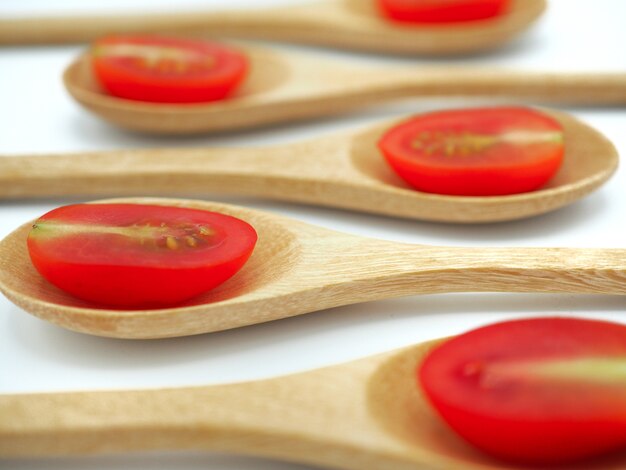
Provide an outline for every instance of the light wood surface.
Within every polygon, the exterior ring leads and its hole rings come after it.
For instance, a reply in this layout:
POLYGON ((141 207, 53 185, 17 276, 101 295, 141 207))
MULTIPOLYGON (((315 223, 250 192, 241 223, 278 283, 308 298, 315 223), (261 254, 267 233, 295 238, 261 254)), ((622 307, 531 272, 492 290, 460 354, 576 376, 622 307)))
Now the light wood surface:
MULTIPOLYGON (((113 453, 162 449, 213 450, 254 455, 345 470, 503 470, 520 468, 490 458, 471 448, 452 433, 434 413, 416 384, 414 371, 434 343, 427 343, 341 365, 263 381, 207 387, 156 390, 16 395, 0 395, 0 457, 32 457, 113 453)), ((618 470, 626 467, 626 454, 622 453, 609 458, 568 466, 568 470, 618 470)))
POLYGON ((0 242, 0 289, 11 301, 28 312, 65 328, 94 335, 128 338, 151 338, 183 336, 223 330, 279 319, 338 306, 407 295, 455 292, 525 292, 550 293, 626 294, 626 249, 508 248, 474 248, 409 245, 343 234, 275 215, 234 206, 199 201, 143 198, 112 200, 118 202, 157 204, 198 208, 230 214, 249 222, 258 232, 259 240, 252 257, 239 273, 219 287, 175 308, 155 310, 108 310, 77 299, 55 288, 37 273, 30 262, 25 241, 32 224, 25 224, 0 242))
POLYGON ((313 44, 341 48, 400 54, 431 55, 444 55, 469 53, 501 47, 530 26, 545 10, 546 0, 513 0, 510 10, 500 18, 453 25, 410 25, 394 23, 383 18, 377 11, 373 0, 327 0, 258 11, 166 13, 166 14, 104 15, 0 19, 0 45, 87 42, 110 33, 155 33, 266 39, 313 44))
POLYGON ((569 115, 550 111, 551 115, 561 122, 565 130, 566 152, 563 166, 554 178, 541 190, 508 196, 478 197, 445 196, 419 192, 409 187, 388 166, 375 145, 384 131, 398 122, 388 122, 363 131, 279 147, 232 149, 148 149, 79 154, 0 157, 0 198, 6 199, 87 196, 226 194, 250 195, 414 219, 463 223, 491 222, 524 218, 544 213, 574 202, 602 185, 617 170, 618 158, 615 148, 604 136, 569 115))
POLYGON ((116 126, 140 132, 160 134, 195 134, 235 130, 341 114, 386 102, 413 97, 437 97, 470 96, 510 99, 525 102, 558 103, 581 105, 626 105, 626 73, 553 73, 465 67, 422 67, 410 66, 385 68, 356 66, 325 58, 270 51, 238 43, 238 48, 247 54, 251 63, 251 72, 239 91, 231 98, 213 103, 185 105, 150 103, 120 99, 105 92, 94 77, 89 54, 81 56, 66 69, 63 79, 68 92, 83 106, 116 126))

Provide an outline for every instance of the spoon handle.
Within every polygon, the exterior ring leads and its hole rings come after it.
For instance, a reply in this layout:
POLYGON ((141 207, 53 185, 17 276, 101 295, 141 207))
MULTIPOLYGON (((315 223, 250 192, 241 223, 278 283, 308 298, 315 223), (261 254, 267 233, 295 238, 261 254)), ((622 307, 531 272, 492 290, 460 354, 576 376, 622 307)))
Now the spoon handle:
MULTIPOLYGON (((171 449, 197 448, 223 450, 243 449, 248 445, 272 434, 266 431, 281 422, 281 414, 272 417, 268 404, 262 405, 252 399, 245 400, 245 391, 239 386, 219 386, 214 387, 162 390, 16 395, 0 396, 0 408, 3 418, 0 422, 0 457, 40 456, 147 450, 160 448, 171 449), (249 443, 242 442, 245 428, 249 428, 249 443)), ((268 397, 264 396, 255 398, 262 402, 268 397)))
POLYGON ((578 293, 626 295, 626 249, 538 248, 478 248, 432 247, 392 244, 387 246, 383 243, 379 249, 368 249, 370 255, 361 258, 362 273, 368 284, 363 289, 375 298, 382 298, 373 294, 376 290, 385 297, 416 294, 458 292, 578 293))
POLYGON ((163 449, 213 450, 264 456, 349 469, 368 468, 368 459, 380 459, 384 449, 389 455, 390 437, 373 423, 366 402, 366 378, 380 361, 376 358, 349 363, 349 367, 338 366, 267 380, 237 384, 190 388, 155 390, 9 395, 0 395, 0 457, 31 457, 111 453, 163 449))
POLYGON ((147 149, 38 156, 12 156, 0 157, 0 199, 31 197, 83 195, 115 195, 203 193, 230 193, 282 198, 289 194, 289 199, 317 203, 315 187, 322 185, 332 193, 325 198, 331 200, 339 182, 329 184, 335 174, 349 172, 351 167, 344 160, 336 157, 337 152, 345 152, 345 139, 318 140, 314 146, 306 143, 272 148, 170 149, 147 149))
POLYGON ((139 34, 159 33, 166 34, 203 34, 211 36, 219 36, 223 35, 240 37, 277 39, 301 36, 312 33, 311 28, 320 30, 321 26, 318 12, 322 9, 318 3, 308 5, 273 8, 259 10, 212 12, 193 11, 187 12, 170 12, 158 14, 144 14, 140 12, 123 15, 82 15, 23 18, 0 19, 0 45, 49 44, 88 42, 108 34, 122 34, 126 33, 139 34))
POLYGON ((0 423, 0 457, 40 456, 148 450, 153 449, 184 449, 193 448, 223 450, 244 450, 248 445, 253 447, 271 436, 273 427, 281 427, 284 418, 282 414, 273 415, 267 402, 268 395, 257 396, 253 385, 246 400, 246 388, 231 386, 163 390, 17 395, 0 396, 0 408, 3 418, 0 423))
POLYGON ((426 69, 422 67, 399 70, 390 70, 380 73, 359 74, 359 83, 346 77, 346 93, 360 96, 373 102, 385 101, 391 98, 434 96, 468 96, 514 98, 525 100, 530 99, 548 103, 562 103, 582 105, 626 105, 626 73, 611 72, 601 73, 565 73, 518 71, 499 69, 476 69, 468 68, 426 69))

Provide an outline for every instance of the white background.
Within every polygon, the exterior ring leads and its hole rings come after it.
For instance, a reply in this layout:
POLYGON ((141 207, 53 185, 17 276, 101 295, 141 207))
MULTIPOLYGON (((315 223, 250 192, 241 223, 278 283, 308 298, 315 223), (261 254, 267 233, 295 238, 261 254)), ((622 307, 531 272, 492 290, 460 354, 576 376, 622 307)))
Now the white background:
MULTIPOLYGON (((615 296, 472 294, 451 294, 398 299, 333 309, 286 320, 221 333, 185 338, 139 342, 98 338, 66 331, 30 316, 0 297, 0 393, 159 387, 211 384, 262 378, 334 364, 461 331, 485 323, 518 316, 565 314, 610 319, 625 323, 625 299, 615 296)), ((60 79, 63 68, 82 50, 78 46, 0 48, 0 155, 165 146, 246 146, 278 144, 361 127, 388 118, 456 104, 452 101, 418 101, 388 106, 354 116, 219 136, 204 136, 180 139, 134 135, 109 126, 76 105, 64 91, 60 79)), ((625 233, 626 173, 623 168, 601 191, 561 211, 527 220, 483 226, 461 226, 401 220, 291 204, 238 198, 213 198, 278 213, 342 231, 386 239, 426 244, 480 246, 626 247, 625 233)), ((626 28, 626 3, 621 0, 551 0, 551 8, 539 24, 520 39, 496 53, 464 59, 467 63, 503 65, 535 70, 626 71, 626 28)), ((47 460, 0 461, 0 468, 19 470, 134 469, 224 470, 303 469, 307 467, 261 460, 202 453, 164 453, 114 457, 47 460)), ((626 154, 626 110, 618 108, 565 109, 600 129, 626 154)), ((0 203, 0 236, 53 208, 77 200, 23 201, 0 203)), ((0 16, 96 11, 100 2, 59 1, 52 11, 49 1, 0 2, 0 16)), ((376 57, 291 46, 279 46, 307 54, 318 54, 341 60, 385 66, 410 63, 427 64, 427 60, 376 57)), ((164 0, 118 0, 107 2, 107 10, 152 9, 172 3, 164 0)), ((228 8, 244 8, 296 3, 283 0, 229 0, 228 8)), ((224 8, 222 0, 187 1, 185 7, 224 8)))

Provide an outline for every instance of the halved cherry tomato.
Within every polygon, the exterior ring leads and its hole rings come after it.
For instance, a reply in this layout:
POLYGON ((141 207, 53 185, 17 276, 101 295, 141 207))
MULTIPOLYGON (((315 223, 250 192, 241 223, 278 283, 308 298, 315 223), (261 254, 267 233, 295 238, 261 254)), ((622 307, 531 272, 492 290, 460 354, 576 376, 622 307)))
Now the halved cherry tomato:
POLYGON ((28 247, 31 259, 37 270, 51 283, 74 296, 103 305, 130 308, 166 307, 184 301, 220 285, 235 274, 250 257, 257 239, 256 231, 247 223, 231 216, 202 210, 174 207, 132 204, 81 204, 61 207, 46 214, 36 221, 28 237, 28 247))
POLYGON ((468 332, 443 343, 430 352, 418 370, 418 379, 430 401, 449 425, 470 443, 495 456, 521 463, 533 464, 566 463, 626 447, 626 325, 600 321, 560 318, 545 318, 512 321, 491 325, 468 332))
POLYGON ((544 185, 557 171, 561 165, 564 154, 564 140, 563 129, 557 120, 535 110, 516 107, 501 107, 452 110, 429 113, 417 116, 389 130, 379 142, 379 147, 387 161, 400 177, 420 191, 440 194, 474 196, 503 195, 532 191, 544 185))
POLYGON ((246 56, 234 49, 218 44, 204 41, 152 36, 111 36, 98 40, 93 46, 91 51, 94 72, 105 89, 113 95, 128 99, 155 102, 182 103, 206 102, 223 99, 232 93, 245 77, 248 69, 248 62, 246 56))
POLYGON ((417 23, 450 23, 482 20, 495 17, 504 14, 509 4, 509 0, 378 0, 380 8, 386 16, 395 21, 417 23))

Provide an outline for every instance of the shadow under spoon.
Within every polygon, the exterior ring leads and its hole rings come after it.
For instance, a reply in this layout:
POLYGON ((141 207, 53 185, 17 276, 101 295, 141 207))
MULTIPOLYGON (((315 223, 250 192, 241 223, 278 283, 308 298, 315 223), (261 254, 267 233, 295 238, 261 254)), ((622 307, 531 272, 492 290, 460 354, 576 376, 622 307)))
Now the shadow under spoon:
POLYGON ((238 92, 230 98, 216 102, 193 104, 169 104, 134 101, 112 96, 102 89, 93 74, 90 55, 86 54, 80 57, 67 68, 64 74, 64 83, 70 94, 84 107, 117 126, 144 133, 185 135, 229 131, 298 121, 340 114, 403 98, 466 96, 515 99, 522 101, 584 105, 626 105, 626 73, 567 73, 520 71, 489 68, 416 66, 375 67, 358 66, 324 58, 283 52, 275 52, 238 43, 238 48, 248 55, 250 62, 250 74, 238 92))
POLYGON ((25 224, 0 242, 0 290, 15 304, 38 317, 69 329, 94 335, 125 338, 154 338, 183 336, 223 330, 270 321, 338 306, 401 296, 453 292, 526 292, 551 293, 626 294, 626 249, 506 248, 473 248, 414 245, 371 239, 332 231, 279 216, 236 206, 189 200, 139 198, 112 200, 121 203, 159 204, 211 210, 232 215, 248 222, 258 231, 259 239, 253 255, 241 271, 221 286, 188 302, 172 308, 148 310, 113 310, 74 298, 51 285, 36 272, 30 261, 25 240, 32 224, 25 224))
MULTIPOLYGON (((261 381, 203 387, 155 390, 16 395, 0 395, 0 457, 23 458, 162 450, 208 450, 260 456, 330 468, 386 470, 510 470, 522 468, 495 460, 475 451, 453 434, 437 417, 416 384, 415 369, 436 342, 422 344, 340 365, 261 381)), ((626 456, 623 452, 609 458, 587 461, 582 465, 567 465, 570 470, 618 470, 626 467, 626 456)))
POLYGON ((144 195, 235 194, 298 202, 412 219, 462 223, 490 222, 519 219, 544 213, 570 204, 601 186, 617 170, 618 158, 615 148, 603 135, 567 114, 548 112, 563 125, 566 150, 563 166, 551 181, 541 189, 526 193, 503 196, 469 197, 432 194, 415 191, 397 176, 384 160, 376 145, 383 133, 396 122, 389 122, 361 131, 278 147, 257 148, 185 149, 147 149, 64 155, 0 157, 0 199, 64 196, 111 196, 144 195))
POLYGON ((168 12, 161 14, 138 13, 125 15, 95 14, 91 15, 0 19, 0 45, 65 43, 86 42, 111 33, 149 33, 218 36, 286 41, 373 52, 415 55, 451 55, 477 52, 501 47, 524 31, 541 16, 546 6, 546 0, 512 0, 510 7, 504 15, 486 20, 452 24, 416 25, 397 23, 384 19, 375 7, 375 0, 327 0, 261 10, 168 12))

